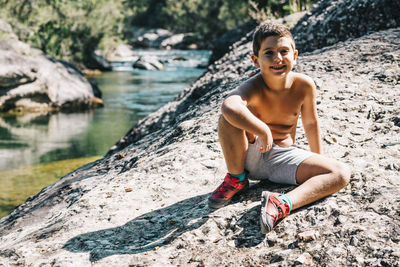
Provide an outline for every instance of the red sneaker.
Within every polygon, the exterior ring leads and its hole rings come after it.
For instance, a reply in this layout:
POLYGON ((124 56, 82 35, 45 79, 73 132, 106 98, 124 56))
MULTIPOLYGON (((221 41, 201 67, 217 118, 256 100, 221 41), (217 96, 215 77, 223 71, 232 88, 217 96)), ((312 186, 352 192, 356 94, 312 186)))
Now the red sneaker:
POLYGON ((210 197, 209 196, 208 203, 209 207, 217 209, 222 207, 229 203, 233 196, 236 194, 245 190, 249 187, 249 183, 247 178, 242 182, 238 179, 232 176, 228 173, 225 177, 223 183, 214 191, 210 197))
POLYGON ((266 191, 263 191, 261 199, 261 214, 260 218, 261 230, 263 234, 265 234, 273 229, 277 222, 287 216, 290 212, 289 213, 290 208, 288 204, 281 201, 278 197, 279 194, 266 191))

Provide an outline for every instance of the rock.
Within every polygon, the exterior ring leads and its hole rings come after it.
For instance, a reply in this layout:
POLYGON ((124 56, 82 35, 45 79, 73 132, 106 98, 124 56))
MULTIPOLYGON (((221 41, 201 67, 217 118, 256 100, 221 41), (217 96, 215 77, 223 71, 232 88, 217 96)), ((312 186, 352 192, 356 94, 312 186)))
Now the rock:
POLYGON ((309 231, 302 232, 297 235, 298 238, 303 241, 317 240, 319 237, 320 236, 318 231, 313 230, 309 230, 309 231))
POLYGON ((291 29, 296 41, 296 47, 301 51, 311 51, 346 40, 350 38, 356 38, 372 32, 397 27, 400 23, 400 2, 389 0, 372 0, 360 1, 344 0, 340 1, 322 0, 309 12, 291 29))
POLYGON ((110 51, 107 55, 107 60, 110 61, 127 61, 135 57, 135 54, 131 46, 126 44, 118 44, 118 45, 114 50, 110 51))
POLYGON ((133 67, 135 68, 149 70, 164 70, 165 68, 165 67, 160 61, 153 57, 151 57, 141 56, 134 64, 133 62, 133 67))
POLYGON ((191 33, 178 33, 180 34, 175 34, 167 38, 161 42, 160 47, 160 48, 167 49, 199 49, 203 47, 201 44, 201 38, 195 34, 191 33))
POLYGON ((308 265, 312 264, 312 256, 308 253, 307 252, 302 254, 296 259, 296 263, 297 262, 303 265, 308 265))
POLYGON ((184 57, 180 56, 173 58, 174 61, 187 61, 188 59, 184 57))
POLYGON ((112 69, 112 67, 110 63, 99 49, 95 51, 91 52, 90 60, 87 60, 89 61, 85 63, 85 66, 90 69, 97 69, 101 71, 111 71, 112 69))
MULTIPOLYGON (((244 41, 208 68, 207 72, 171 102, 137 123, 102 159, 84 166, 67 175, 29 199, 0 221, 0 264, 27 266, 41 264, 65 266, 84 266, 93 264, 100 266, 127 266, 132 264, 150 266, 180 266, 203 264, 207 266, 292 266, 309 264, 321 266, 346 266, 352 263, 371 266, 396 266, 399 260, 398 253, 400 217, 399 173, 384 167, 398 161, 399 145, 382 147, 378 146, 398 141, 398 128, 391 119, 400 115, 400 91, 397 84, 387 83, 376 77, 377 66, 383 69, 393 64, 393 60, 385 55, 386 51, 398 51, 400 43, 400 25, 396 28, 370 34, 305 54, 300 53, 295 70, 320 79, 322 86, 317 90, 318 112, 322 133, 326 136, 338 136, 338 143, 324 144, 324 153, 351 166, 353 173, 349 185, 333 195, 297 210, 280 222, 272 233, 262 236, 259 225, 260 195, 263 190, 286 192, 294 188, 265 182, 252 183, 248 191, 227 206, 217 210, 208 209, 207 202, 209 195, 221 182, 226 172, 222 152, 218 143, 217 125, 222 101, 232 91, 247 79, 246 73, 253 73, 255 70, 248 56, 252 45, 244 41), (303 233, 305 228, 320 232, 320 237, 307 243, 297 239, 297 233, 303 233), (351 152, 346 158, 339 159, 345 151, 351 152), (381 127, 373 132, 375 123, 381 127), (129 194, 123 188, 133 188, 129 194), (125 157, 116 157, 121 152, 125 157), (327 72, 327 65, 333 71, 327 72)), ((308 148, 307 140, 300 120, 296 138, 297 146, 308 148)), ((383 12, 377 9, 376 16, 383 12)))
POLYGON ((27 45, 17 40, 0 40, 0 64, 3 66, 0 71, 0 112, 6 112, 12 110, 24 111, 63 110, 67 110, 71 111, 102 106, 102 101, 95 94, 100 95, 97 87, 91 85, 73 65, 63 61, 53 59, 42 54, 42 52, 27 45))
POLYGON ((139 27, 132 27, 133 35, 133 36, 136 40, 132 43, 135 47, 148 48, 160 48, 161 42, 166 39, 173 35, 173 33, 167 30, 163 29, 154 29, 139 27))

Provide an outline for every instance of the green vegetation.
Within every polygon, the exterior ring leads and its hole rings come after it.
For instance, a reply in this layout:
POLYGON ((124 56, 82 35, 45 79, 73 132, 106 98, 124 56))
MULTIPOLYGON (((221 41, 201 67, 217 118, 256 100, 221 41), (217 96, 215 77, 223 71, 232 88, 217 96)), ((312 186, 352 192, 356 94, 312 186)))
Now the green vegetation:
POLYGON ((211 42, 226 31, 251 19, 264 20, 268 18, 285 16, 291 13, 308 9, 316 1, 308 0, 154 0, 42 0, 0 0, 0 17, 9 22, 20 39, 41 49, 48 55, 74 63, 81 67, 90 61, 90 53, 99 48, 105 50, 111 49, 119 42, 131 42, 133 37, 131 25, 167 29, 176 32, 193 32, 199 34, 211 42))
POLYGON ((83 165, 94 161, 102 157, 96 156, 97 157, 82 158, 59 161, 26 167, 19 169, 0 171, 0 184, 2 185, 2 189, 0 192, 0 218, 7 215, 10 212, 17 206, 25 202, 26 199, 30 196, 38 193, 42 188, 56 182, 61 177, 83 165))
POLYGON ((121 0, 15 0, 11 1, 5 0, 0 0, 0 16, 12 25, 15 32, 20 40, 31 44, 39 48, 48 55, 74 63, 81 67, 89 61, 90 53, 99 47, 104 48, 120 37, 121 28, 123 17, 122 11, 124 8, 121 0))

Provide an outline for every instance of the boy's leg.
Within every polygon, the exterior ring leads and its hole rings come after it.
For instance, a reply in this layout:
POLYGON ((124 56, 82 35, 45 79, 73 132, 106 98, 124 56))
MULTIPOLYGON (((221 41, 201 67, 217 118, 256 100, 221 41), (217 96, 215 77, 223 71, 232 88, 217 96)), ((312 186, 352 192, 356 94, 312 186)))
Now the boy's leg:
POLYGON ((222 183, 211 195, 208 202, 211 208, 219 208, 229 203, 232 197, 238 192, 248 188, 248 179, 242 181, 238 178, 234 176, 244 173, 244 163, 248 146, 247 138, 244 131, 233 126, 221 115, 218 124, 218 131, 219 139, 223 152, 228 172, 222 183))
POLYGON ((298 167, 296 173, 296 181, 299 185, 298 187, 286 194, 287 195, 282 198, 288 200, 283 202, 279 194, 268 192, 263 192, 262 197, 261 224, 261 228, 263 233, 270 231, 275 225, 278 220, 288 215, 291 210, 304 206, 336 192, 348 184, 351 173, 347 166, 335 160, 319 155, 314 155, 303 161, 298 167), (293 206, 289 209, 288 201, 293 206))
POLYGON ((296 180, 299 186, 287 194, 292 201, 293 209, 295 209, 311 203, 336 192, 347 185, 350 179, 351 171, 346 165, 335 160, 319 155, 315 155, 303 161, 298 167, 296 175, 296 180))
POLYGON ((240 174, 244 172, 244 164, 247 148, 248 150, 248 142, 244 130, 237 128, 233 126, 221 115, 219 119, 218 126, 218 133, 220 144, 222 148, 223 153, 225 160, 228 173, 235 174, 240 174))

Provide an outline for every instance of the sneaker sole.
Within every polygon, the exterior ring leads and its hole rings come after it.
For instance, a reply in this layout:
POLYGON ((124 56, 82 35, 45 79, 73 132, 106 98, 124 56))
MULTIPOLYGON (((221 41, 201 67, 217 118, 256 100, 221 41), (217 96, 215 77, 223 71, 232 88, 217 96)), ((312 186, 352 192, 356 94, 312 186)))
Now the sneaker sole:
POLYGON ((219 201, 215 201, 209 198, 208 201, 208 205, 209 207, 214 209, 218 209, 225 206, 226 205, 230 203, 233 197, 241 194, 246 191, 249 187, 249 184, 246 185, 246 186, 239 191, 231 198, 227 200, 219 201))
POLYGON ((261 230, 262 234, 266 234, 272 230, 272 226, 271 228, 269 224, 264 223, 263 217, 266 217, 266 212, 265 212, 269 197, 273 194, 270 192, 262 192, 261 203, 261 209, 260 220, 261 230))

